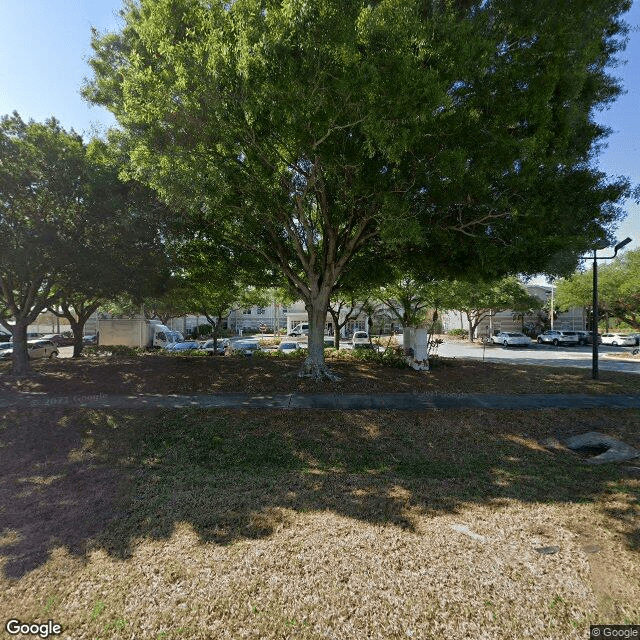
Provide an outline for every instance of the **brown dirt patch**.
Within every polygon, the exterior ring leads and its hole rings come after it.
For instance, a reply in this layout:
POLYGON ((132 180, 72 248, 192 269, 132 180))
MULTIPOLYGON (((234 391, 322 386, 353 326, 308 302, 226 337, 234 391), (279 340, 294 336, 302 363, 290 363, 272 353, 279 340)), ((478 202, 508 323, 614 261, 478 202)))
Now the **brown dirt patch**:
POLYGON ((316 382, 297 376, 302 361, 297 358, 176 356, 150 354, 124 358, 98 357, 40 362, 33 363, 33 374, 29 379, 17 381, 10 376, 8 364, 0 368, 0 391, 31 391, 57 394, 138 393, 183 394, 231 392, 262 393, 305 393, 321 392, 344 393, 420 392, 459 393, 640 393, 640 376, 630 374, 602 371, 600 380, 592 381, 588 370, 551 367, 524 366, 498 363, 483 363, 475 361, 443 360, 430 373, 391 368, 364 361, 330 362, 330 368, 342 378, 337 382, 316 382))

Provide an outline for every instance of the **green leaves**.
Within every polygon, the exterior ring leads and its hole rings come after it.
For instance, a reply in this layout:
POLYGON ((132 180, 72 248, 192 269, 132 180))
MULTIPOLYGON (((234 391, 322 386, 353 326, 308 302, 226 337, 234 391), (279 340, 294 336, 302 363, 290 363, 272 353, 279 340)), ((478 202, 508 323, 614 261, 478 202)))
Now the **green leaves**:
MULTIPOLYGON (((632 251, 627 251, 611 263, 598 263, 598 282, 599 306, 602 313, 614 317, 640 331, 640 250, 636 249, 632 251)), ((581 272, 576 272, 570 277, 559 281, 556 292, 556 299, 558 308, 566 309, 578 307, 591 307, 593 299, 593 270, 589 269, 581 272)))
POLYGON ((591 168, 592 154, 605 133, 591 121, 592 110, 614 98, 620 89, 604 68, 624 45, 625 26, 618 17, 629 5, 627 0, 516 3, 509 1, 424 3, 417 0, 267 0, 206 1, 202 0, 145 0, 127 5, 122 32, 94 38, 93 78, 84 94, 113 111, 130 137, 132 171, 175 207, 188 211, 195 227, 220 236, 235 251, 252 251, 258 277, 267 264, 308 302, 345 279, 365 252, 375 253, 380 264, 399 264, 411 254, 411 268, 435 278, 479 275, 491 279, 514 273, 536 273, 573 258, 606 232, 620 215, 616 204, 629 187, 626 181, 611 182, 591 168))

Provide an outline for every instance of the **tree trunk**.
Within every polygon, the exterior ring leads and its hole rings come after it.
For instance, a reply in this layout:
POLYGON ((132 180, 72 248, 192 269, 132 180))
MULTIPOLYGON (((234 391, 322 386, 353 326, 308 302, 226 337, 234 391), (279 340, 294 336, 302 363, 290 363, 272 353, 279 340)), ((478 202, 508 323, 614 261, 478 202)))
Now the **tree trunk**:
POLYGON ((340 334, 341 328, 339 325, 339 313, 336 313, 330 306, 329 311, 333 321, 334 331, 334 348, 339 351, 340 345, 340 334))
POLYGON ((73 351, 73 357, 74 359, 82 357, 83 343, 83 331, 85 322, 79 321, 80 322, 70 321, 70 325, 73 333, 74 338, 73 351))
POLYGON ((30 371, 30 367, 27 348, 27 323, 16 320, 16 324, 12 327, 13 349, 12 359, 13 361, 13 374, 19 377, 26 376, 30 371))
POLYGON ((324 332, 329 304, 329 288, 325 291, 321 291, 311 300, 305 304, 307 310, 309 323, 308 353, 301 370, 299 376, 307 376, 317 380, 321 380, 325 378, 334 381, 339 380, 339 377, 331 373, 325 364, 324 355, 324 332))
POLYGON ((471 313, 467 312, 465 312, 468 322, 468 341, 473 343, 474 339, 474 330, 472 317, 471 313))

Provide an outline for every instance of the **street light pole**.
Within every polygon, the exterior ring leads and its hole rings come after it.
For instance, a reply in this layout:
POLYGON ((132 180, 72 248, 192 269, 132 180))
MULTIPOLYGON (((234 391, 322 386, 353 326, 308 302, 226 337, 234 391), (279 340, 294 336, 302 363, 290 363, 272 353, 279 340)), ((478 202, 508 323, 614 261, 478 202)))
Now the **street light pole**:
POLYGON ((597 380, 599 375, 598 362, 598 325, 599 321, 598 314, 598 285, 597 262, 597 252, 594 248, 593 255, 593 286, 592 309, 592 379, 597 380))
MULTIPOLYGON (((615 245, 613 256, 597 256, 597 248, 594 248, 592 257, 593 261, 593 298, 592 302, 593 306, 593 317, 592 338, 593 342, 592 347, 592 379, 597 380, 599 375, 598 364, 598 324, 599 320, 598 315, 598 287, 597 260, 611 259, 615 258, 619 250, 632 241, 629 236, 622 241, 615 245)), ((591 258, 591 256, 585 256, 584 259, 591 258)))

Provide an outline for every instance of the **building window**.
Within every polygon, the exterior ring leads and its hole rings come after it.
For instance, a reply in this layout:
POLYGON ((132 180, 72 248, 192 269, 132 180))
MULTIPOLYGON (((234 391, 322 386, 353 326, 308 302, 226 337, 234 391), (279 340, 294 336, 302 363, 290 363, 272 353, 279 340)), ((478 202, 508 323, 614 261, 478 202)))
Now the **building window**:
POLYGON ((245 309, 244 311, 243 309, 243 314, 246 315, 251 315, 252 310, 250 309, 245 309))
POLYGON ((265 313, 265 308, 263 307, 258 307, 257 310, 257 314, 260 315, 264 315, 265 313))

